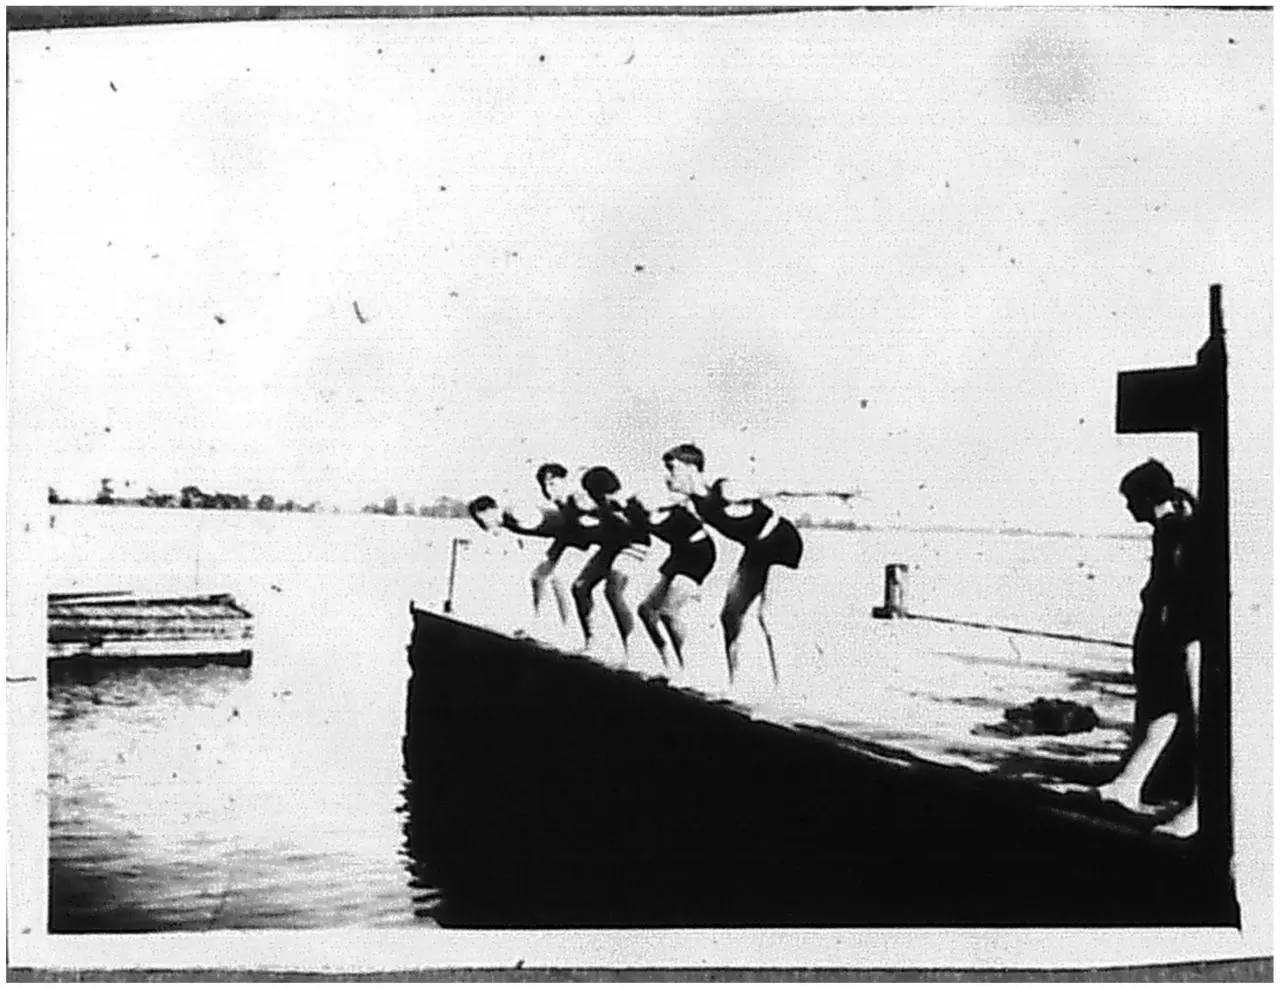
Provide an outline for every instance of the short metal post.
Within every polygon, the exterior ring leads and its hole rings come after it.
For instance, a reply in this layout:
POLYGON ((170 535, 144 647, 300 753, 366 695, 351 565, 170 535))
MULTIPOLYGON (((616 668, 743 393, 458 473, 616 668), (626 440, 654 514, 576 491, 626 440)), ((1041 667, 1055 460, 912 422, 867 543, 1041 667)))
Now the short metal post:
POLYGON ((456 537, 452 540, 451 549, 451 554, 447 596, 443 604, 443 613, 448 614, 453 613, 453 601, 457 564, 458 548, 459 544, 468 545, 471 540, 461 537, 456 537))
POLYGON ((886 619, 907 617, 906 604, 906 581, 909 568, 907 564, 894 563, 885 566, 884 605, 873 608, 872 617, 886 619))

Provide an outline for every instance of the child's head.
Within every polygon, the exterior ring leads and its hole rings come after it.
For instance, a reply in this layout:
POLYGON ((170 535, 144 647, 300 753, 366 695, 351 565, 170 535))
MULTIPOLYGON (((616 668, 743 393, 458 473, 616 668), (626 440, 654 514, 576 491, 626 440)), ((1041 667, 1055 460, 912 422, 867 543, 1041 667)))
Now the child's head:
POLYGON ((487 531, 491 531, 498 528, 501 523, 501 513, 495 499, 488 495, 482 495, 469 502, 466 510, 479 527, 487 531))
POLYGON ((535 474, 536 481, 545 498, 556 501, 562 500, 568 493, 568 470, 560 463, 544 463, 537 470, 535 474))
POLYGON ((705 468, 705 458, 703 452, 693 443, 683 443, 668 450, 663 454, 662 459, 667 472, 666 484, 669 490, 686 495, 694 490, 705 468))
POLYGON ((614 472, 605 466, 597 466, 585 471, 582 480, 582 487, 595 502, 600 503, 605 501, 612 495, 617 493, 621 488, 620 480, 614 472))
POLYGON ((1120 493, 1125 497, 1128 509, 1137 521, 1153 521, 1155 507, 1176 498, 1178 493, 1172 474, 1162 463, 1154 459, 1149 459, 1124 475, 1119 486, 1120 493))

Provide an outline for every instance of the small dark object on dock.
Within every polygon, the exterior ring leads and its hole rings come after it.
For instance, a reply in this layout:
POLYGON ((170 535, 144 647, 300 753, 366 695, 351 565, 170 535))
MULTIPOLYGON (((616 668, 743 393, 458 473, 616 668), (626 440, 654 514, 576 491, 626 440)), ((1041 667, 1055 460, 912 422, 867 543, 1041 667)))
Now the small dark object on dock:
POLYGON ((1011 707, 1004 710, 1005 722, 997 725, 983 726, 994 733, 1016 737, 1026 735, 1064 735, 1090 731, 1098 725, 1100 720, 1095 710, 1089 706, 1066 700, 1038 697, 1029 705, 1011 707))

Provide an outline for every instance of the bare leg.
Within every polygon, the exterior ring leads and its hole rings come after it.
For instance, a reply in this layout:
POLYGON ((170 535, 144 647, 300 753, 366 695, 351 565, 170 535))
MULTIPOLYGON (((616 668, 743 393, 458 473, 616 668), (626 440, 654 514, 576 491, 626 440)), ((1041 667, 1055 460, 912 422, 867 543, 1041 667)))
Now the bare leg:
POLYGON ((744 561, 739 564, 726 595, 725 603, 720 616, 724 634, 729 680, 731 684, 739 666, 740 640, 744 616, 762 591, 766 571, 761 568, 743 565, 744 561))
MULTIPOLYGON (((660 620, 663 616, 663 608, 671 587, 672 579, 668 576, 662 575, 646 597, 638 606, 637 611, 639 617, 656 649, 665 668, 669 667, 667 643, 663 635, 660 620)), ((679 647, 672 638, 679 658, 679 647)))
POLYGON ((635 625, 635 618, 626 599, 626 592, 629 581, 627 574, 612 569, 607 578, 605 585, 605 597, 615 618, 625 654, 629 652, 629 639, 635 625))
POLYGON ((669 580, 668 592, 660 609, 659 614, 670 638, 677 661, 681 669, 685 667, 684 646, 688 636, 683 614, 684 607, 698 596, 698 587, 692 579, 682 574, 678 574, 669 580))
POLYGON ((555 570, 564 553, 564 545, 557 542, 552 545, 546 556, 534 569, 531 576, 531 581, 534 615, 539 614, 546 587, 549 582, 555 595, 562 623, 567 623, 569 618, 569 610, 567 598, 563 586, 555 576, 555 570))
POLYGON ((1171 819, 1158 826, 1156 830, 1182 838, 1191 838, 1199 831, 1199 819, 1198 800, 1193 798, 1192 802, 1181 810, 1171 819))
POLYGON ((569 624, 571 611, 570 596, 566 591, 564 584, 556 575, 551 576, 551 585, 557 604, 558 611, 562 624, 569 624))
POLYGON ((1177 725, 1177 714, 1169 713, 1156 718, 1147 728, 1145 733, 1118 775, 1112 782, 1098 788, 1098 793, 1104 799, 1114 801, 1132 810, 1140 810, 1143 805, 1140 796, 1142 785, 1160 756, 1171 740, 1177 725))
POLYGON ((759 598, 758 621, 764 636, 768 653, 773 681, 776 687, 779 682, 778 667, 773 639, 766 620, 769 609, 768 580, 768 570, 766 569, 761 576, 759 598))
POLYGON ((549 559, 544 559, 537 564, 532 573, 530 580, 532 592, 532 603, 535 616, 539 614, 546 584, 551 580, 551 576, 555 563, 549 559))
MULTIPOLYGON (((1159 826, 1158 830, 1183 838, 1189 838, 1195 835, 1199 829, 1198 793, 1199 789, 1199 768, 1197 764, 1195 783, 1191 802, 1170 820, 1159 826)), ((1199 643, 1193 643, 1188 649, 1185 661, 1190 688, 1192 708, 1192 730, 1198 733, 1199 719, 1199 707, 1200 665, 1201 659, 1199 643)))
POLYGON ((608 577, 612 561, 610 553, 600 550, 591 557, 573 584, 572 592, 583 631, 585 649, 589 651, 595 646, 591 619, 593 608, 593 594, 595 587, 608 577))

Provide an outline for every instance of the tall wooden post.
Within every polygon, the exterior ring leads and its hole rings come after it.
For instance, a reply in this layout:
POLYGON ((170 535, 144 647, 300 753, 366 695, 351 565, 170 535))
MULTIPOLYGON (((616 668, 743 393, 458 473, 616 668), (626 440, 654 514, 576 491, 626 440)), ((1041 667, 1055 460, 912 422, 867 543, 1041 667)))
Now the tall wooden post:
POLYGON ((1200 828, 1196 840, 1213 866, 1229 878, 1233 851, 1231 794, 1230 581, 1228 530, 1228 499, 1226 355, 1220 284, 1210 287, 1210 332, 1193 366, 1122 372, 1118 375, 1116 429, 1121 433, 1196 431, 1198 438, 1200 516, 1206 601, 1206 619, 1201 646, 1200 714, 1197 745, 1200 828))
POLYGON ((1198 353, 1202 407, 1198 436, 1200 508, 1202 515, 1207 602, 1205 635, 1202 652, 1200 732, 1198 737, 1201 826, 1206 846, 1216 852, 1229 869, 1233 852, 1231 801, 1231 771, 1230 588, 1228 462, 1228 430, 1225 339, 1220 284, 1210 287, 1210 336, 1198 353))

